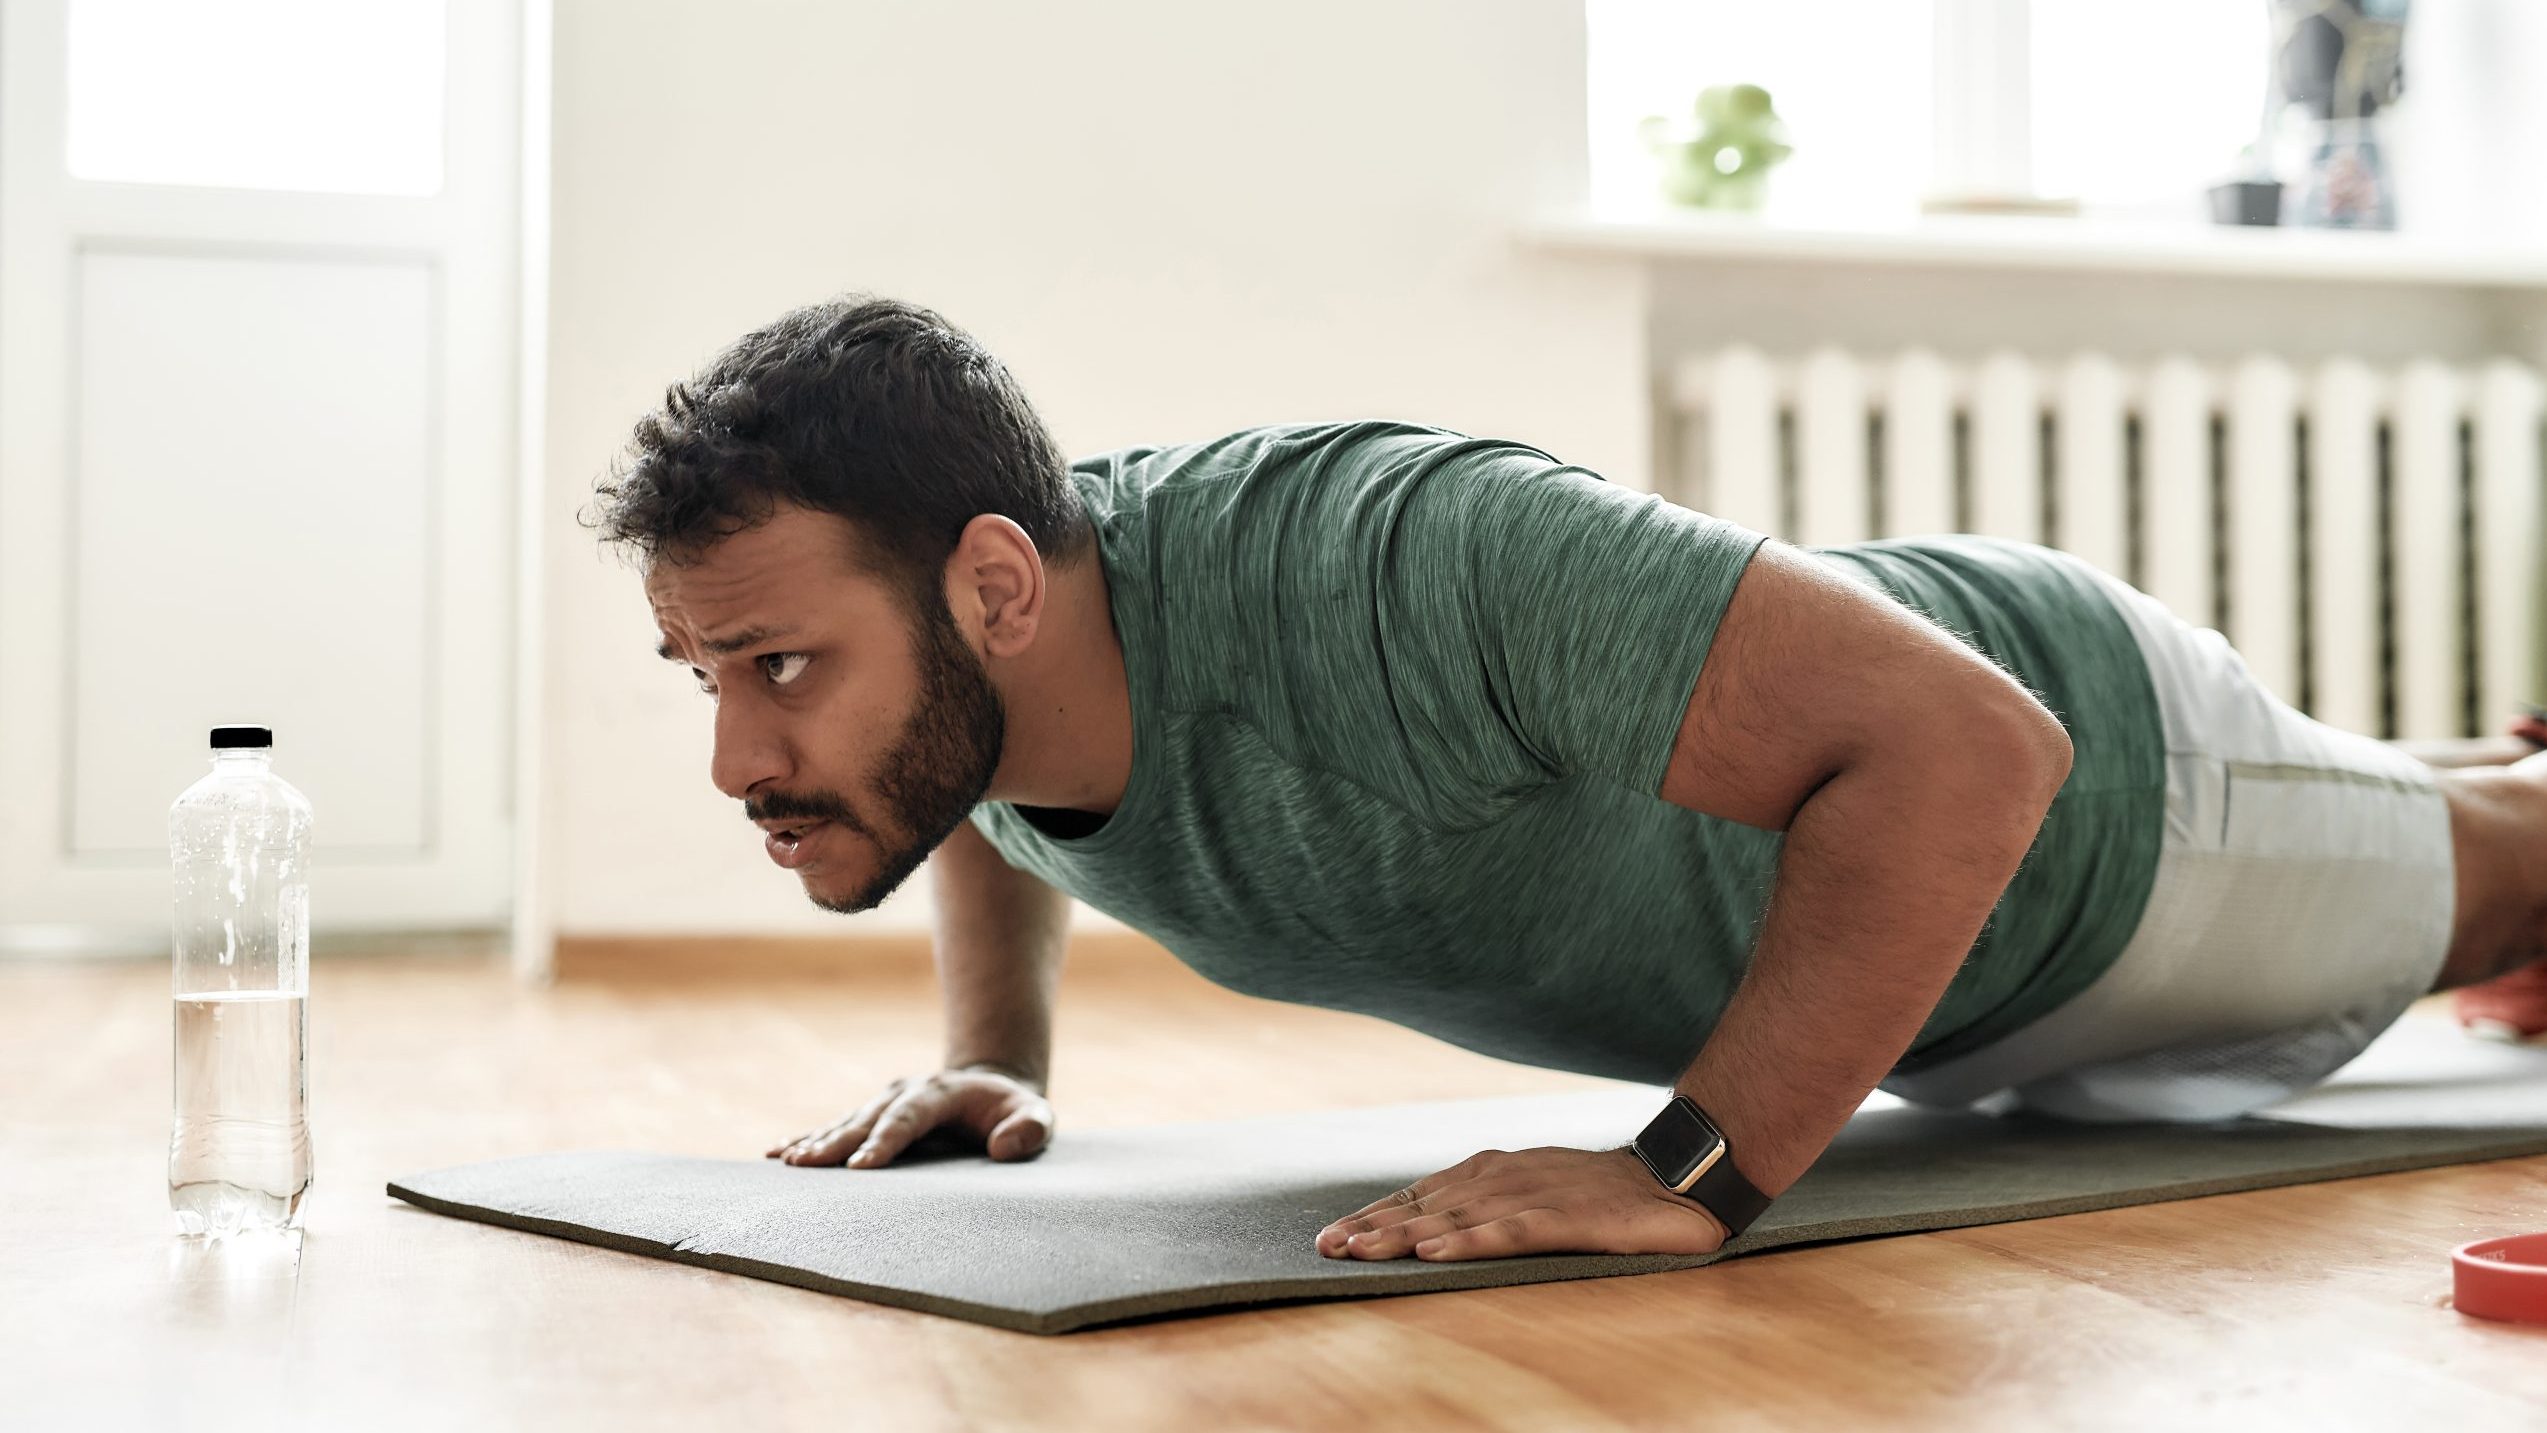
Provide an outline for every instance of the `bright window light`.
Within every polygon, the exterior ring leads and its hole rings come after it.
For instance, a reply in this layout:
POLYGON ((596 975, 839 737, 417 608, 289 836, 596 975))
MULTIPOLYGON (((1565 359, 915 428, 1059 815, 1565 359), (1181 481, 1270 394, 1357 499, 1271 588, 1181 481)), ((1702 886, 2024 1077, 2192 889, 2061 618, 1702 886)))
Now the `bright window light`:
POLYGON ((2130 6, 2038 2, 2030 7, 2033 176, 2036 189, 2102 209, 2168 209, 2189 217, 2201 213, 2202 190, 2236 169, 2240 150, 2259 135, 2267 82, 2270 17, 2260 0, 2138 0, 2130 6))
POLYGON ((1591 203, 1599 211, 1635 210, 1658 204, 1654 167, 1636 133, 1637 120, 1651 113, 1686 118, 1700 89, 1717 84, 1753 83, 1769 90, 1795 153, 1769 174, 1769 213, 1795 218, 1874 219, 1914 213, 1930 172, 1932 15, 1928 0, 1842 0, 1772 5, 1719 0, 1586 0, 1591 203))
POLYGON ((94 181, 415 196, 435 194, 443 183, 444 0, 72 0, 69 9, 67 169, 76 178, 94 181))
MULTIPOLYGON (((1818 0, 1769 7, 1727 0, 1586 0, 1591 199, 1596 209, 1614 212, 1656 205, 1654 169, 1634 129, 1643 114, 1686 115, 1699 88, 1749 82, 1769 89, 1795 153, 1769 176, 1767 210, 1776 217, 1877 224, 1914 213, 1939 168, 1988 168, 1991 157, 1935 154, 1936 8, 1927 0, 1818 0)), ((2028 131, 2032 190, 2104 212, 2201 213, 2202 190, 2237 167, 2240 149, 2256 138, 2263 112, 2269 22, 2262 0, 2136 0, 2130 5, 2039 0, 2019 12, 2029 37, 2023 73, 2031 106, 2009 95, 2028 131)), ((1989 75, 1997 68, 1978 52, 1944 67, 1948 72, 1989 75)))

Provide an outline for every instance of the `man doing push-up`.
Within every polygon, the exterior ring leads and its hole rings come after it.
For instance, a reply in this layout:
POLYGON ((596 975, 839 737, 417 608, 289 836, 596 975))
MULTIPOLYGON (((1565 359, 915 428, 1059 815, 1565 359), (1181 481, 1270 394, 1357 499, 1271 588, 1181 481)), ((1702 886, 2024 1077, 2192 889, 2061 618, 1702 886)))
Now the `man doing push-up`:
POLYGON ((2225 641, 2078 560, 2041 547, 1953 536, 1800 551, 1510 443, 1397 422, 1303 423, 1066 460, 1005 368, 929 310, 855 298, 802 308, 741 339, 639 422, 592 521, 637 558, 667 657, 713 698, 713 779, 824 909, 868 910, 931 857, 950 1033, 944 1069, 907 1079, 770 1153, 791 1163, 877 1168, 938 1126, 970 1134, 994 1160, 1031 1157, 1052 1137, 1049 1017, 1071 896, 1146 932, 1207 978, 1258 996, 1368 1013, 1507 1060, 1673 1087, 1671 1103, 1614 1149, 1486 1152, 1330 1224, 1317 1241, 1333 1257, 1456 1259, 1552 1251, 1708 1252, 1803 1174, 1869 1092, 2088 1120, 2223 1118, 2284 1097, 2342 1066, 2417 997, 2531 966, 2547 930, 2547 760, 2451 771, 2307 718, 2261 689, 2225 641))

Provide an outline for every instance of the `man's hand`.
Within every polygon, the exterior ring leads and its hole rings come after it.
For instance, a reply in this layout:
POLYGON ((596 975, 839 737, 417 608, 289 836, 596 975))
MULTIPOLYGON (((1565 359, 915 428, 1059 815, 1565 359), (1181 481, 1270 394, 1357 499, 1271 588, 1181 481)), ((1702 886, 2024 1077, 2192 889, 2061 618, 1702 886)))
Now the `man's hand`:
POLYGON ((1331 1224, 1317 1236, 1317 1249, 1325 1256, 1388 1260, 1409 1254, 1432 1262, 1560 1252, 1701 1254, 1715 1251, 1726 1239, 1726 1229, 1703 1206, 1665 1190, 1631 1147, 1601 1152, 1545 1146, 1520 1152, 1485 1151, 1331 1224))
POLYGON ((882 1167, 920 1138, 940 1126, 973 1137, 995 1161, 1023 1160, 1040 1153, 1056 1127, 1051 1106, 1037 1087, 1002 1070, 975 1065, 890 1082, 884 1093, 835 1123, 768 1150, 766 1155, 796 1165, 843 1165, 853 1168, 882 1167))

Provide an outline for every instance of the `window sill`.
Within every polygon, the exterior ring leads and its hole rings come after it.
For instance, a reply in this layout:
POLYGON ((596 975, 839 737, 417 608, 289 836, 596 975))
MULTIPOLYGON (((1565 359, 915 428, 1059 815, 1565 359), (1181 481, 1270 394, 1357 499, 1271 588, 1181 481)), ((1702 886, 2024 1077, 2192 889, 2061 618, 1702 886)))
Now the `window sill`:
POLYGON ((2547 290, 2547 246, 2479 246, 2405 234, 2005 216, 1924 216, 1885 226, 1808 225, 1761 217, 1656 208, 1636 212, 1556 214, 1523 226, 1521 242, 1544 253, 1641 259, 2048 271, 2547 290))

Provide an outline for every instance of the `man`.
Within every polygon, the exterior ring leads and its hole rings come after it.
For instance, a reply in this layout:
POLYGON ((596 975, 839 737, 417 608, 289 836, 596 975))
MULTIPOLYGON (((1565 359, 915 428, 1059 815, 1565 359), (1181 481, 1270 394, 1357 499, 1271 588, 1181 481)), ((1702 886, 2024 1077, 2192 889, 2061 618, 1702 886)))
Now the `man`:
POLYGON ((594 525, 638 554, 663 645, 715 697, 713 777, 824 909, 870 909, 931 855, 950 1031, 946 1064, 771 1152, 791 1163, 878 1168, 935 1127, 971 1136, 997 1161, 1032 1157, 1050 1137, 1050 1009, 1072 895, 1149 933, 1207 977, 1248 993, 1375 1014, 1493 1056, 1675 1087, 1655 1125, 1617 1149, 1486 1152, 1330 1224, 1317 1243, 1330 1257, 1459 1259, 1554 1251, 1707 1252, 1793 1182, 1878 1084, 1917 1101, 2093 1118, 2217 1118, 2277 1099, 2342 1065, 2418 995, 2488 979, 2538 959, 2547 922, 2547 764, 2442 773, 2382 744, 2321 727, 2264 694, 2221 640, 2058 552, 1951 537, 1802 552, 1509 444, 1394 423, 1295 425, 1065 462, 1004 367, 934 313, 887 300, 805 307, 742 339, 637 426, 594 525))

